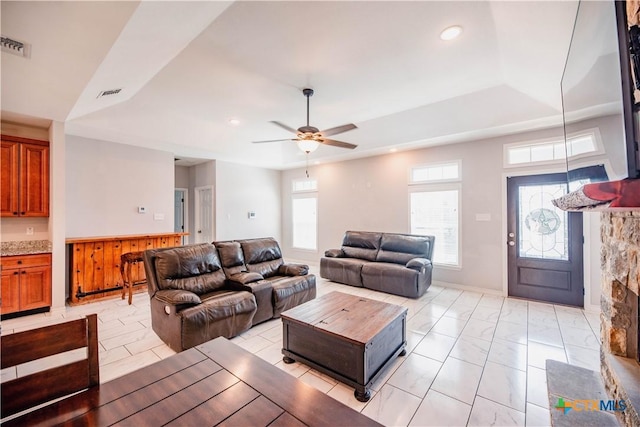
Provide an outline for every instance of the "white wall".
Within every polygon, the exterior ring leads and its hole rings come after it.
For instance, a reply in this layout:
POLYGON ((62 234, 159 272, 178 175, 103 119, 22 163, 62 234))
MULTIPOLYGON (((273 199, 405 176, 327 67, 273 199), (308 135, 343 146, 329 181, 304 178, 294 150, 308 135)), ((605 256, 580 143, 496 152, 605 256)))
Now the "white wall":
POLYGON ((174 159, 172 153, 68 135, 66 139, 66 227, 67 237, 83 237, 172 232, 174 227, 173 210, 174 188, 174 159), (154 220, 154 213, 164 214, 164 220, 154 220), (147 214, 138 214, 138 206, 145 206, 147 214))
MULTIPOLYGON (((500 291, 502 287, 501 255, 503 239, 501 230, 502 218, 501 192, 502 156, 502 142, 493 140, 437 147, 318 166, 310 169, 310 174, 318 180, 319 251, 315 252, 302 251, 291 248, 292 238, 289 227, 285 227, 283 246, 288 257, 317 262, 326 249, 339 247, 345 230, 359 230, 408 233, 410 229, 409 222, 409 171, 411 166, 457 159, 462 161, 461 257, 462 269, 454 269, 439 267, 434 270, 434 280, 460 284, 500 291), (476 222, 475 213, 490 214, 491 220, 487 222, 476 222)), ((299 169, 283 172, 283 224, 289 224, 291 219, 291 179, 304 178, 304 171, 299 169)), ((434 249, 438 250, 437 240, 434 249)))
POLYGON ((189 167, 183 166, 174 166, 175 182, 175 188, 189 188, 189 167))
POLYGON ((215 212, 216 240, 223 240, 264 237, 272 237, 281 242, 281 172, 279 171, 229 163, 216 160, 215 212), (248 211, 253 211, 257 214, 254 219, 248 219, 248 211))

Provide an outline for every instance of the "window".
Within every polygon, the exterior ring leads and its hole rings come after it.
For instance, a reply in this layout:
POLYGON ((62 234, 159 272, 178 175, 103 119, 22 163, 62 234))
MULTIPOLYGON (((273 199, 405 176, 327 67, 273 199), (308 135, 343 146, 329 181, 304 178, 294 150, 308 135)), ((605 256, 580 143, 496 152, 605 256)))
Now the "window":
POLYGON ((314 179, 306 180, 292 180, 292 187, 293 194, 292 198, 292 247, 300 249, 317 250, 317 181, 314 179))
POLYGON ((452 266, 460 266, 459 254, 460 206, 460 184, 452 184, 447 187, 431 188, 425 188, 426 186, 410 190, 411 234, 436 236, 433 263, 452 266))
POLYGON ((571 159, 599 154, 603 153, 599 130, 595 127, 579 134, 568 135, 566 147, 564 141, 558 139, 543 141, 509 144, 504 147, 504 159, 506 167, 526 165, 537 163, 555 163, 564 162, 568 156, 571 159))
POLYGON ((455 162, 432 164, 413 167, 411 171, 410 183, 442 182, 459 180, 460 176, 460 161, 455 161, 455 162))
POLYGON ((292 190, 294 193, 303 192, 313 191, 317 191, 317 181, 314 179, 309 179, 305 180, 292 180, 292 190))

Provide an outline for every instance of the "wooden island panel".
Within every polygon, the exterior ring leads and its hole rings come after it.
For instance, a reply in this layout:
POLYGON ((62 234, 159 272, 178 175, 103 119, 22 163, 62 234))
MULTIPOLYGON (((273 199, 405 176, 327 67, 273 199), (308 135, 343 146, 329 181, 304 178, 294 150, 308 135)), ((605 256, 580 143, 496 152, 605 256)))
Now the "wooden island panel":
MULTIPOLYGON (((125 253, 157 248, 173 247, 182 245, 182 237, 189 233, 167 233, 163 234, 128 235, 81 238, 66 238, 69 269, 69 304, 81 304, 122 295, 122 277, 120 271, 120 256, 125 253)), ((132 270, 132 279, 137 280, 143 280, 145 275, 143 263, 138 263, 132 270)), ((146 286, 137 286, 136 291, 144 291, 146 286)))

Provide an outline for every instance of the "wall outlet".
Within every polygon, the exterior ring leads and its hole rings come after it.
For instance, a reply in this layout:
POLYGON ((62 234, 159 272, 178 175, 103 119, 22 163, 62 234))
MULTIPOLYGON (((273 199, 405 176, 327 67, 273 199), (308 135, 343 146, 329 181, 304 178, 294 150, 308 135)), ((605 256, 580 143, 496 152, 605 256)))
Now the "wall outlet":
POLYGON ((27 227, 26 230, 26 234, 29 235, 33 235, 34 233, 34 228, 32 227, 27 227))

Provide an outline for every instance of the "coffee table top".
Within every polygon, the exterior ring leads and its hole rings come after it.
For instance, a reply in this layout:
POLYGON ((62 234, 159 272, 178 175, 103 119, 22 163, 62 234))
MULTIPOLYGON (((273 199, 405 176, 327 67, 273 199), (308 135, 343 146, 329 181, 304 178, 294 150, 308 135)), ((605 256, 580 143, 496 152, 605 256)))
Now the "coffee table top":
POLYGON ((282 313, 281 317, 289 321, 309 326, 347 339, 358 343, 365 344, 371 340, 394 320, 398 317, 406 314, 407 308, 405 307, 349 294, 334 291, 295 307, 282 313))

